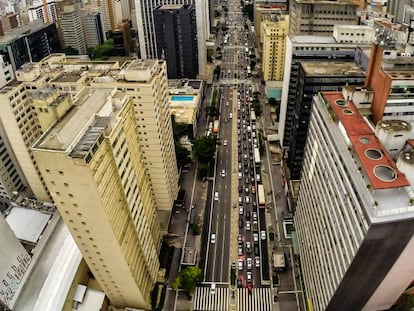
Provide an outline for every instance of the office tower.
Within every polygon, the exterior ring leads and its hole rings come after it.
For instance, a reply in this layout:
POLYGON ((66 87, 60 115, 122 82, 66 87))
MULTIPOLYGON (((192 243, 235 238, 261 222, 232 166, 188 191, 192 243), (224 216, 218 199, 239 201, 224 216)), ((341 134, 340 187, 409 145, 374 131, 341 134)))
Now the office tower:
POLYGON ((285 61, 285 43, 288 32, 289 22, 288 15, 280 15, 278 16, 274 16, 274 20, 267 20, 262 22, 263 36, 263 51, 262 64, 263 78, 266 82, 270 80, 277 81, 282 81, 283 77, 285 61))
POLYGON ((85 37, 82 24, 81 15, 80 11, 72 6, 66 6, 64 12, 61 13, 60 21, 66 48, 67 47, 70 47, 76 50, 79 55, 83 55, 87 53, 87 49, 85 41, 85 37))
POLYGON ((369 100, 369 90, 363 88, 358 92, 351 91, 337 92, 323 92, 314 97, 307 141, 300 189, 295 218, 295 223, 306 295, 309 306, 314 310, 388 310, 412 281, 414 270, 411 257, 414 252, 413 185, 414 154, 413 150, 401 153, 397 166, 359 112, 359 103, 369 100))
POLYGON ((111 37, 114 41, 114 50, 116 54, 116 55, 127 56, 131 52, 133 47, 132 44, 132 37, 130 24, 129 20, 125 20, 117 26, 119 27, 113 31, 109 32, 109 37, 111 37))
POLYGON ((84 10, 82 13, 83 30, 84 30, 86 45, 88 48, 103 44, 105 35, 102 25, 101 16, 101 12, 95 12, 92 10, 84 10))
POLYGON ((185 5, 180 4, 176 5, 163 5, 154 10, 154 21, 156 36, 157 50, 157 54, 163 56, 167 63, 167 73, 169 79, 195 78, 198 71, 197 38, 197 34, 195 16, 195 8, 191 5, 185 5))
POLYGON ((31 190, 39 200, 46 201, 50 201, 49 194, 41 177, 36 163, 33 158, 30 147, 42 134, 36 113, 32 108, 30 95, 32 91, 43 86, 45 78, 40 78, 40 70, 39 65, 25 64, 21 70, 16 72, 16 83, 7 85, 0 90, 0 115, 2 139, 3 143, 8 144, 8 149, 15 157, 31 190))
POLYGON ((16 301, 18 294, 23 286, 22 281, 27 271, 31 261, 31 257, 16 237, 12 230, 5 220, 2 214, 0 214, 0 243, 2 246, 2 251, 0 254, 0 278, 2 281, 0 284, 0 306, 7 308, 12 308, 16 301))
POLYGON ((101 17, 102 19, 105 32, 110 31, 116 29, 119 23, 124 19, 130 18, 130 5, 128 0, 93 0, 92 2, 93 6, 99 8, 101 13, 101 17))
POLYGON ((365 73, 361 68, 353 62, 336 62, 314 61, 303 61, 299 63, 298 80, 294 105, 294 112, 289 141, 290 143, 286 162, 289 169, 290 179, 295 180, 299 180, 301 175, 302 163, 308 130, 309 120, 312 108, 312 97, 320 91, 327 90, 341 90, 344 85, 363 85, 365 78, 365 73))
POLYGON ((289 34, 290 36, 301 35, 319 35, 332 36, 333 26, 342 24, 347 25, 352 24, 356 25, 358 22, 357 14, 358 4, 351 0, 336 0, 332 1, 328 0, 292 0, 290 3, 290 7, 289 11, 290 15, 290 29, 289 34))
POLYGON ((55 23, 44 24, 41 20, 37 20, 26 25, 21 26, 8 31, 4 37, 0 37, 0 54, 4 56, 4 60, 12 65, 14 72, 27 62, 35 62, 39 61, 46 56, 52 53, 60 51, 61 47, 59 42, 57 29, 55 23))
POLYGON ((286 42, 286 47, 285 64, 280 113, 279 126, 278 130, 282 147, 286 148, 289 147, 295 109, 295 105, 297 90, 299 62, 309 60, 320 60, 325 62, 346 61, 352 61, 357 57, 358 47, 365 48, 370 47, 370 43, 337 43, 333 37, 321 36, 288 36, 286 42))
POLYGON ((209 33, 208 6, 208 1, 202 0, 138 0, 136 4, 136 9, 138 32, 138 36, 140 47, 141 58, 145 59, 150 58, 162 58, 162 55, 157 55, 157 47, 154 20, 154 10, 161 5, 172 4, 192 4, 195 8, 196 13, 197 33, 199 75, 205 74, 207 62, 206 41, 208 38, 209 33))
POLYGON ((115 71, 104 73, 93 80, 91 84, 94 88, 102 88, 115 87, 122 90, 133 99, 144 162, 147 170, 156 205, 158 216, 162 230, 167 231, 173 203, 177 196, 179 179, 173 137, 170 111, 168 101, 168 86, 166 62, 154 60, 132 60, 126 62, 116 75, 115 71))
POLYGON ((151 183, 144 162, 146 156, 140 146, 140 135, 132 99, 123 92, 116 89, 87 89, 77 95, 72 109, 55 123, 36 143, 32 149, 42 175, 52 195, 58 209, 69 229, 90 269, 112 304, 119 308, 130 307, 148 309, 150 304, 150 294, 157 277, 159 264, 157 256, 161 243, 160 228, 151 191, 151 183))
POLYGON ((382 47, 376 45, 372 47, 369 68, 367 72, 366 85, 372 88, 375 92, 375 97, 371 107, 373 123, 376 123, 381 120, 393 119, 397 118, 408 122, 414 125, 414 108, 411 103, 411 100, 414 99, 414 76, 413 72, 414 68, 412 61, 413 58, 410 53, 399 53, 396 49, 392 48, 382 47))

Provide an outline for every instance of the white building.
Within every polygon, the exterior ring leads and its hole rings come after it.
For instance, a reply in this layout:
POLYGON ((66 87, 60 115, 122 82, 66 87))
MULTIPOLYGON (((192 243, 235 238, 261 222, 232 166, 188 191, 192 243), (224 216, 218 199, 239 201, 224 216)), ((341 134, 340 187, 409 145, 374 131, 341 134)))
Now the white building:
POLYGON ((388 310, 412 281, 414 270, 412 263, 412 255, 414 251, 414 193, 408 177, 414 175, 414 151, 404 152, 397 165, 358 111, 359 101, 357 96, 344 95, 340 92, 323 92, 314 97, 313 105, 304 157, 301 182, 295 217, 295 225, 299 242, 300 256, 307 299, 313 310, 388 310))
POLYGON ((376 32, 374 27, 361 25, 335 25, 333 29, 333 36, 337 42, 342 43, 374 43, 375 37, 376 32))
POLYGON ((11 64, 8 63, 4 61, 4 56, 2 55, 0 55, 0 69, 1 67, 0 74, 0 88, 6 85, 6 84, 14 79, 14 72, 11 64))
POLYGON ((29 20, 32 21, 39 19, 43 21, 44 23, 51 22, 56 22, 57 20, 56 0, 47 0, 46 3, 46 8, 41 1, 37 1, 33 3, 33 5, 29 7, 28 12, 29 20))
POLYGON ((72 6, 65 6, 64 12, 61 13, 61 17, 60 19, 61 23, 61 27, 63 34, 66 47, 72 47, 78 51, 79 55, 87 54, 87 49, 85 41, 85 37, 82 22, 80 11, 72 6))

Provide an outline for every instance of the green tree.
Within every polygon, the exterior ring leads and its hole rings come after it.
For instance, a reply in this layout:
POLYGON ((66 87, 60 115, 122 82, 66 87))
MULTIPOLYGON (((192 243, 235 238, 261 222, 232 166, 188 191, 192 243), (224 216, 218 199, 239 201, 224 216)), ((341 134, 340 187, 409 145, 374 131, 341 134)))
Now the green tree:
POLYGON ((244 5, 242 10, 243 14, 243 15, 247 16, 250 20, 251 21, 253 21, 253 4, 251 3, 244 5))
POLYGON ((175 143, 175 148, 177 164, 178 167, 182 167, 187 164, 192 162, 191 158, 190 157, 190 152, 177 141, 175 143))
POLYGON ((202 136, 196 139, 193 143, 193 151, 195 155, 200 162, 207 163, 213 162, 213 158, 215 155, 216 150, 216 146, 218 143, 218 139, 212 135, 208 136, 202 136))
POLYGON ((221 71, 221 68, 218 64, 214 70, 214 74, 217 80, 219 80, 221 71))
POLYGON ((67 55, 79 55, 79 51, 74 48, 70 46, 68 46, 63 49, 63 53, 65 53, 67 55))
POLYGON ((114 55, 114 40, 112 39, 110 39, 106 41, 101 45, 97 45, 94 49, 93 47, 91 58, 95 60, 105 60, 109 58, 110 56, 114 55))
POLYGON ((219 115, 219 110, 214 106, 210 105, 205 108, 206 112, 206 115, 211 118, 213 118, 219 115))
POLYGON ((278 101, 274 98, 272 97, 271 96, 268 100, 269 105, 274 106, 276 106, 277 102, 278 101))
POLYGON ((173 288, 180 288, 185 290, 190 294, 193 292, 197 284, 199 284, 203 279, 203 275, 202 271, 199 267, 195 266, 191 266, 184 269, 180 271, 175 280, 173 284, 173 288))

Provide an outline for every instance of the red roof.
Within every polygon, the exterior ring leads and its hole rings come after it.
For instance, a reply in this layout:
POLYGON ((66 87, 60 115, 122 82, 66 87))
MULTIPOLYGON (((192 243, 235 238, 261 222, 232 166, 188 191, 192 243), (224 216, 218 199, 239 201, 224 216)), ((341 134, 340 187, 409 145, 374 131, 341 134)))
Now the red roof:
POLYGON ((352 101, 345 100, 341 92, 321 92, 342 124, 352 144, 354 150, 360 161, 363 168, 369 179, 373 189, 382 189, 408 186, 410 185, 403 173, 398 170, 393 159, 385 148, 375 135, 375 134, 364 120, 352 101))

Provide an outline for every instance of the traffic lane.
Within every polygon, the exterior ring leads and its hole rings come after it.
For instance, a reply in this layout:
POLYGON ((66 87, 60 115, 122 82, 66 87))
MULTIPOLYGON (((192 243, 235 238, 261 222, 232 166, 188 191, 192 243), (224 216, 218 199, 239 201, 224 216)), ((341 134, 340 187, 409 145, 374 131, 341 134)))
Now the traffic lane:
POLYGON ((259 208, 259 210, 260 230, 266 232, 266 240, 261 240, 261 263, 262 269, 261 267, 263 281, 264 280, 270 280, 269 265, 269 259, 267 243, 267 233, 265 219, 266 208, 259 208))

